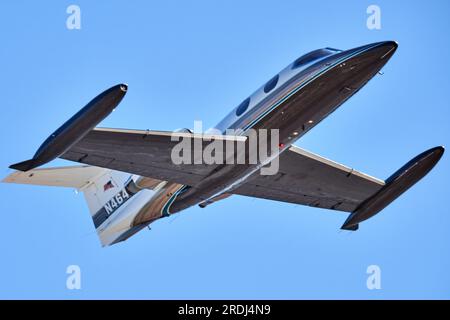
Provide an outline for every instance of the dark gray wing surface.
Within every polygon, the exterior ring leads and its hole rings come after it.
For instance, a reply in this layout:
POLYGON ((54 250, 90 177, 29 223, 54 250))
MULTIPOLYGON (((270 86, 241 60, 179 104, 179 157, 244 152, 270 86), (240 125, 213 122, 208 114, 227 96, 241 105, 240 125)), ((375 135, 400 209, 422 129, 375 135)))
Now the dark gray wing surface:
POLYGON ((194 186, 215 169, 217 165, 195 164, 174 164, 171 157, 173 148, 180 141, 172 141, 172 136, 177 135, 179 139, 190 138, 192 147, 196 139, 204 147, 210 143, 206 138, 221 140, 245 141, 246 137, 235 137, 215 135, 208 136, 182 132, 177 133, 164 131, 134 130, 122 129, 95 128, 65 153, 60 158, 100 167, 112 169, 187 185, 194 186))
POLYGON ((246 182, 231 193, 247 196, 261 198, 342 211, 352 212, 365 200, 381 189, 385 185, 384 181, 377 179, 327 159, 314 154, 295 146, 280 154, 279 171, 276 175, 261 175, 257 173, 246 182))

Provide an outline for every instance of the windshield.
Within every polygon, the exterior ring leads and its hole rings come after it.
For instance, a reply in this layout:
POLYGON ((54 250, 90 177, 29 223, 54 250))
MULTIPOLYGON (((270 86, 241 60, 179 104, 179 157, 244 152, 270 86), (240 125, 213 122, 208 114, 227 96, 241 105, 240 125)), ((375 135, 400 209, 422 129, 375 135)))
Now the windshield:
POLYGON ((292 69, 296 69, 300 67, 327 56, 331 55, 335 53, 340 52, 340 50, 329 48, 325 48, 323 49, 319 49, 308 53, 300 57, 296 60, 295 61, 292 66, 292 69))

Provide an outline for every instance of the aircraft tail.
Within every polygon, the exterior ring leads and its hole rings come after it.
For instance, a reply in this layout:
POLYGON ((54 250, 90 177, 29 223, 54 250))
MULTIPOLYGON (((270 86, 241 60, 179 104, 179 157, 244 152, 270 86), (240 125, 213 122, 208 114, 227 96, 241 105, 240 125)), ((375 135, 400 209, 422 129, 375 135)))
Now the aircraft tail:
MULTIPOLYGON (((4 178, 2 182, 36 185, 66 187, 74 188, 82 192, 88 205, 91 216, 103 246, 111 244, 111 239, 106 239, 102 236, 100 226, 110 217, 117 207, 128 200, 134 194, 135 190, 127 190, 124 185, 130 177, 130 174, 109 169, 86 165, 74 166, 34 169, 26 172, 16 171, 4 178)), ((25 160, 23 167, 27 165, 25 160)))

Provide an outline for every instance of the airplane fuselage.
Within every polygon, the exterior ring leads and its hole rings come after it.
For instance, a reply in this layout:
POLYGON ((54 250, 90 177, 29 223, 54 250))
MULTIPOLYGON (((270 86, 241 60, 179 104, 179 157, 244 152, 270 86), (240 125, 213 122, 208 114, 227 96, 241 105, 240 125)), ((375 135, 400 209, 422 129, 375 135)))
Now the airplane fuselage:
MULTIPOLYGON (((345 51, 327 48, 314 51, 301 57, 284 69, 237 107, 214 128, 223 133, 228 129, 239 130, 241 135, 246 135, 250 129, 279 129, 279 152, 285 151, 297 140, 331 113, 376 75, 395 51, 397 46, 395 42, 387 41, 372 44, 345 51)), ((164 182, 136 215, 133 222, 133 226, 142 226, 157 219, 180 211, 194 205, 204 206, 227 196, 227 192, 238 187, 242 183, 253 177, 267 163, 247 164, 221 165, 195 187, 191 187, 176 183, 164 182)))
POLYGON ((162 131, 101 128, 94 127, 115 108, 127 92, 127 85, 119 84, 101 93, 47 138, 31 159, 10 165, 16 171, 7 176, 2 182, 72 187, 83 192, 95 227, 103 246, 114 244, 125 240, 154 221, 196 205, 204 207, 235 194, 351 213, 340 229, 357 231, 360 223, 377 214, 427 174, 437 163, 444 153, 442 145, 432 148, 419 154, 385 180, 379 179, 314 154, 292 144, 334 111, 375 76, 395 52, 398 45, 392 41, 384 41, 344 51, 330 48, 319 49, 303 55, 278 73, 230 112, 217 126, 203 133, 194 123, 194 133, 187 129, 166 132, 162 131), (35 169, 57 157, 84 164, 80 166, 35 169))

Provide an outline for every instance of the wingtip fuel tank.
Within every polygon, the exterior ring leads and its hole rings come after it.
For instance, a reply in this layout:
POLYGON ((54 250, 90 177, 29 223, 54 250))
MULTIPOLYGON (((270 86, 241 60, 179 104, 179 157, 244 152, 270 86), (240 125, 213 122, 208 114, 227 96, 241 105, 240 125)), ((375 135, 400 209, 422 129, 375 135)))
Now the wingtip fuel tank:
POLYGON ((376 193, 365 201, 353 212, 349 216, 344 223, 341 229, 354 231, 357 230, 359 223, 372 217, 382 210, 426 175, 438 162, 446 149, 442 146, 438 146, 425 151, 418 155, 408 162, 385 181, 385 185, 376 193))
POLYGON ((128 87, 126 84, 121 83, 110 88, 98 95, 47 138, 44 142, 38 149, 32 159, 17 163, 10 166, 14 170, 27 171, 44 164, 56 158, 65 153, 68 149, 79 141, 90 131, 116 108, 126 94, 128 87))

